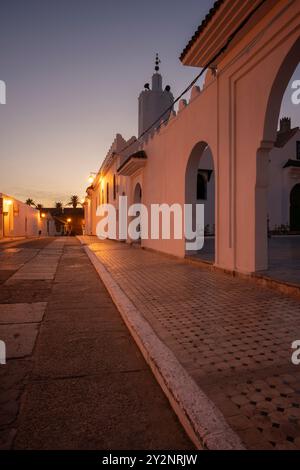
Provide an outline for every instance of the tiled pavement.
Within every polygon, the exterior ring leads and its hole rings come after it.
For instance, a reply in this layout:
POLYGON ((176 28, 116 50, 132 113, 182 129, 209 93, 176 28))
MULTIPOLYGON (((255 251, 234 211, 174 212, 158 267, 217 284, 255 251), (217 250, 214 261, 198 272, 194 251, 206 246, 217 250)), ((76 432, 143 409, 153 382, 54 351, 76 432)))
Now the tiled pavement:
POLYGON ((0 247, 0 339, 5 340, 7 347, 7 365, 0 365, 0 449, 178 449, 192 449, 192 445, 179 424, 176 417, 121 319, 113 303, 78 240, 70 237, 54 240, 38 240, 10 248, 0 247))
POLYGON ((132 247, 126 244, 110 241, 100 241, 93 237, 84 237, 85 241, 131 300, 148 321, 161 339, 165 342, 207 395, 220 409, 228 422, 239 435, 248 449, 300 449, 300 367, 291 364, 291 343, 300 337, 300 301, 241 279, 234 278, 222 273, 214 272, 159 254, 132 247))

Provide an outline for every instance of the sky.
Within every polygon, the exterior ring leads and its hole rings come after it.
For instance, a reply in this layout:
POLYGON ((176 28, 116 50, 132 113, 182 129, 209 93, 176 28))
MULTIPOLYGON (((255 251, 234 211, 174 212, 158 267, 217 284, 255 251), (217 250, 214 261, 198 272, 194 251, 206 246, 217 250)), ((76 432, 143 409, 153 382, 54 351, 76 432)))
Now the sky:
MULTIPOLYGON (((1 0, 0 15, 0 79, 7 83, 7 105, 0 105, 0 191, 24 200, 29 197, 46 206, 53 206, 56 201, 68 202, 72 194, 84 196, 89 173, 98 170, 117 132, 127 139, 137 133, 137 98, 145 83, 150 81, 154 65, 155 53, 159 52, 164 85, 170 84, 174 96, 180 93, 200 70, 182 66, 179 60, 179 55, 214 2, 213 0, 109 0, 1 0)), ((299 110, 292 106, 288 90, 281 114, 291 115, 293 124, 299 124, 299 110)), ((293 77, 300 79, 300 66, 293 77)))

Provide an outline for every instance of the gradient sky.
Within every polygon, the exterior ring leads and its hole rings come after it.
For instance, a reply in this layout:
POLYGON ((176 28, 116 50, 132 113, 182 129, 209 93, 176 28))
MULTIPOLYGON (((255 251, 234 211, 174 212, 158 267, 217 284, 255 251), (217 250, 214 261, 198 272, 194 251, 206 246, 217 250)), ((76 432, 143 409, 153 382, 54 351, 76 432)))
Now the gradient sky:
MULTIPOLYGON (((177 95, 196 74, 198 69, 183 67, 178 58, 182 50, 213 3, 213 0, 109 0, 1 0, 0 17, 0 79, 5 81, 7 86, 7 105, 0 105, 0 192, 4 192, 24 200, 29 197, 46 205, 53 205, 58 199, 66 203, 72 194, 84 195, 89 173, 98 169, 116 133, 120 132, 126 138, 137 134, 137 98, 145 82, 150 81, 153 70, 155 52, 159 52, 164 84, 171 84, 173 95, 177 95)), ((294 126, 300 123, 300 107, 290 105, 290 90, 288 90, 282 113, 292 116, 294 126)), ((300 79, 300 66, 293 77, 300 79)))

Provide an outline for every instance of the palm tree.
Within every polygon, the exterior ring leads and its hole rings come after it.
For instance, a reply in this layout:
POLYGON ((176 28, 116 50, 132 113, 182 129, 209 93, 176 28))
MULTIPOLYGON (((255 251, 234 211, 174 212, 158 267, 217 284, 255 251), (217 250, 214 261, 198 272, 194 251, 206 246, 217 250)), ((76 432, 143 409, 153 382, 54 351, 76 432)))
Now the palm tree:
POLYGON ((35 203, 33 199, 32 198, 28 198, 26 201, 26 204, 30 206, 35 206, 35 203))
POLYGON ((41 211, 43 209, 43 205, 39 203, 39 204, 34 205, 37 207, 35 208, 41 211))
POLYGON ((55 205, 56 210, 60 213, 62 212, 63 206, 62 202, 56 202, 55 205))
POLYGON ((72 205, 74 209, 76 209, 78 204, 79 204, 79 197, 76 195, 72 195, 74 196, 71 196, 70 202, 66 205, 72 205))

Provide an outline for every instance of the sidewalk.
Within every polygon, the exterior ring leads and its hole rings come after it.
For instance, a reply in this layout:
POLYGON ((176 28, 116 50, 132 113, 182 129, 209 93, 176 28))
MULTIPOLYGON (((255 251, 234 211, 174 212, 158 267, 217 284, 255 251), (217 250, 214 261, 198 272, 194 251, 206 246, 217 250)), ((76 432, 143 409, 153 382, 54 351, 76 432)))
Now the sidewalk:
POLYGON ((291 343, 300 337, 300 301, 242 279, 234 278, 220 272, 215 272, 158 254, 113 241, 100 241, 95 237, 82 237, 81 239, 95 255, 112 279, 152 327, 158 337, 172 352, 199 387, 223 414, 227 422, 249 449, 300 449, 300 367, 291 364, 291 343))
POLYGON ((31 449, 194 449, 178 421, 168 402, 136 346, 105 288, 77 239, 64 237, 56 239, 40 250, 28 244, 19 253, 4 253, 1 257, 2 263, 14 267, 9 278, 0 286, 0 336, 7 344, 8 362, 0 367, 0 448, 31 449), (23 264, 19 260, 13 265, 14 258, 23 252, 23 264), (27 249, 31 255, 24 261, 27 249))

